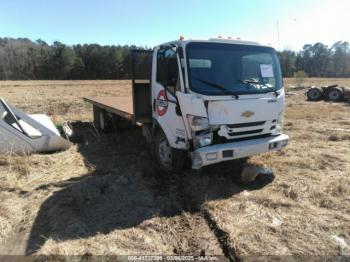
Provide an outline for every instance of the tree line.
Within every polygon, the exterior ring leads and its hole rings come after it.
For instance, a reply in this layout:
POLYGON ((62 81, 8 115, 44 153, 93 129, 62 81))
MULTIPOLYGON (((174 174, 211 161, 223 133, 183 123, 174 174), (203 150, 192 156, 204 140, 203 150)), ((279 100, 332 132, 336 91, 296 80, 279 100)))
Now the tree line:
MULTIPOLYGON (((36 80, 46 79, 50 80, 73 79, 130 79, 131 75, 131 65, 130 61, 131 49, 143 49, 143 47, 139 47, 132 45, 122 45, 103 46, 96 44, 86 44, 69 46, 57 41, 50 45, 41 40, 32 41, 26 38, 0 38, 0 80, 23 80, 27 79, 36 80)), ((308 76, 315 77, 350 77, 350 48, 348 42, 339 41, 329 47, 321 43, 312 44, 306 44, 298 53, 290 50, 285 50, 278 53, 284 77, 290 77, 299 71, 304 71, 308 76)))
POLYGON ((57 41, 50 45, 42 40, 32 41, 26 38, 20 38, 16 39, 10 38, 0 38, 0 80, 26 80, 24 79, 38 80, 46 79, 51 80, 76 79, 129 79, 131 76, 131 49, 136 49, 145 48, 132 45, 103 46, 96 44, 89 44, 69 46, 57 41))
POLYGON ((284 77, 292 77, 296 72, 301 71, 305 72, 309 77, 350 77, 350 47, 348 42, 338 41, 329 47, 321 43, 309 44, 304 45, 302 49, 298 52, 287 50, 278 53, 281 65, 282 71, 284 77))

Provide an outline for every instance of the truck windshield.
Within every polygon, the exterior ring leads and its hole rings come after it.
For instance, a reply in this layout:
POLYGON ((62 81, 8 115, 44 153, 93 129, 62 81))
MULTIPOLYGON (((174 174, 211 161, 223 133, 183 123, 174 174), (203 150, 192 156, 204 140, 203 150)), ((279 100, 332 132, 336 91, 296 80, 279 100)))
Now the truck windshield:
POLYGON ((194 42, 187 45, 187 64, 190 88, 195 92, 206 95, 222 95, 233 94, 237 95, 246 94, 275 93, 283 87, 280 67, 277 55, 274 49, 269 47, 258 46, 238 44, 220 43, 208 43, 194 42))

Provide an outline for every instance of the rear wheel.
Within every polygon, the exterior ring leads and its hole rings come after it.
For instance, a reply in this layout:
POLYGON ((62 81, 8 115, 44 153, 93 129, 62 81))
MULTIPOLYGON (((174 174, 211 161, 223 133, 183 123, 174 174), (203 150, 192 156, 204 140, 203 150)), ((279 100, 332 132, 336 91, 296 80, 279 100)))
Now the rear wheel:
POLYGON ((102 129, 100 130, 105 131, 106 128, 106 124, 105 115, 103 111, 100 111, 99 114, 99 129, 102 129))
POLYGON ((337 102, 342 100, 343 98, 343 92, 341 88, 337 87, 331 87, 333 88, 329 88, 329 90, 327 92, 327 99, 330 101, 337 102))
POLYGON ((313 101, 317 101, 321 100, 323 92, 322 88, 317 87, 314 87, 310 88, 307 92, 307 96, 308 100, 313 101))
POLYGON ((162 131, 158 131, 156 135, 155 134, 154 149, 154 154, 157 161, 158 167, 160 171, 169 172, 176 172, 181 170, 184 166, 185 159, 185 155, 184 151, 176 149, 170 147, 169 143, 165 135, 162 131))
POLYGON ((97 129, 103 132, 107 132, 111 130, 112 125, 110 117, 107 115, 106 111, 95 106, 93 107, 94 119, 94 124, 97 129))

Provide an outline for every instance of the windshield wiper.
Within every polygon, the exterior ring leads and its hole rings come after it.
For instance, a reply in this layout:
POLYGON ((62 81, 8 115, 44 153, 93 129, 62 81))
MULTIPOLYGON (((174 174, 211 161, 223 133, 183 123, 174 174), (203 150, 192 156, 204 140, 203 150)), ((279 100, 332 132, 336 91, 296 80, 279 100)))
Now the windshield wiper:
POLYGON ((268 86, 264 83, 256 80, 254 79, 237 79, 237 81, 247 84, 257 84, 262 86, 268 90, 269 91, 274 93, 276 97, 280 94, 275 90, 275 89, 268 86))
POLYGON ((227 94, 233 95, 237 100, 239 97, 238 95, 234 93, 229 89, 227 89, 227 88, 216 83, 211 82, 203 79, 195 78, 194 79, 208 85, 216 88, 223 91, 227 94))

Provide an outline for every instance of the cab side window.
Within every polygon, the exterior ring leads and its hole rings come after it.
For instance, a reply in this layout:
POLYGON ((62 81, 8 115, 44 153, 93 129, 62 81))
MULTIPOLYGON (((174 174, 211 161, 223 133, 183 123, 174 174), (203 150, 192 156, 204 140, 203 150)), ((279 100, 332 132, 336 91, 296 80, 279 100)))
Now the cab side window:
POLYGON ((157 58, 157 82, 161 84, 172 92, 174 93, 178 90, 180 90, 179 77, 179 73, 176 53, 174 49, 172 48, 167 48, 165 49, 161 49, 158 51, 157 58))

